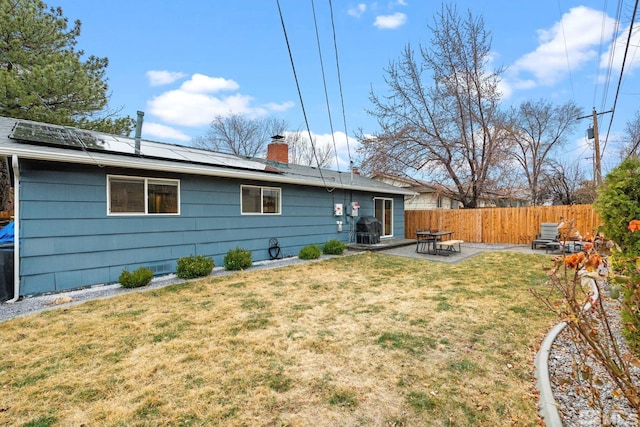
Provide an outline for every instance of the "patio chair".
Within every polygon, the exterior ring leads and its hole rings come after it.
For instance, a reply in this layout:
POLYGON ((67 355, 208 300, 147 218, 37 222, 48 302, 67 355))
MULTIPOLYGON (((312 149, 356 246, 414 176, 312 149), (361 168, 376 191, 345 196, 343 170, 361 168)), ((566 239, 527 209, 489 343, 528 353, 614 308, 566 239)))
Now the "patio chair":
POLYGON ((548 244, 556 245, 559 239, 558 227, 558 223, 542 223, 540 232, 531 243, 531 249, 536 249, 540 246, 546 248, 548 244))

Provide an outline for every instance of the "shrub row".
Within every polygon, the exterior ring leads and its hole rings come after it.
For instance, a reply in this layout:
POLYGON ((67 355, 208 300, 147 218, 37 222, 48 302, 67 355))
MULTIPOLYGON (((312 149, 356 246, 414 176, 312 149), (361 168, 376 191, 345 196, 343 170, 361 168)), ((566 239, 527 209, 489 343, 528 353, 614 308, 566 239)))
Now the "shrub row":
MULTIPOLYGON (((180 278, 185 279, 189 279, 208 276, 214 268, 214 259, 201 255, 186 257, 182 257, 178 259, 177 264, 176 275, 180 278)), ((302 248, 299 253, 299 258, 305 260, 320 258, 321 253, 333 255, 341 255, 347 246, 345 244, 335 239, 325 243, 322 248, 316 245, 309 245, 302 248)), ((122 287, 129 288, 143 287, 149 284, 153 277, 153 273, 149 268, 141 267, 131 273, 125 267, 118 279, 122 287)), ((224 266, 226 270, 243 270, 252 266, 252 252, 242 248, 237 247, 228 251, 224 258, 224 266)))
POLYGON ((328 255, 340 255, 345 251, 346 245, 336 239, 332 239, 323 245, 322 249, 316 245, 308 245, 302 248, 299 253, 298 258, 305 260, 316 259, 320 257, 321 253, 328 255))

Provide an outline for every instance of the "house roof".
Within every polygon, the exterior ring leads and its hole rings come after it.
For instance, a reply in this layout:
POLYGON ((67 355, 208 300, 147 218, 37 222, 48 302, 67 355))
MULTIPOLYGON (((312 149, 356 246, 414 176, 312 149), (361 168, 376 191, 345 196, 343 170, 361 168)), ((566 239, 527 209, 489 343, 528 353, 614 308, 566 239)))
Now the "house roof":
POLYGON ((250 159, 208 150, 141 139, 137 150, 135 138, 125 137, 85 130, 5 117, 0 116, 0 155, 7 156, 16 155, 20 158, 58 162, 118 167, 189 174, 253 180, 274 183, 310 186, 406 195, 413 195, 412 191, 400 188, 346 172, 340 172, 296 165, 269 162, 263 159, 250 159))

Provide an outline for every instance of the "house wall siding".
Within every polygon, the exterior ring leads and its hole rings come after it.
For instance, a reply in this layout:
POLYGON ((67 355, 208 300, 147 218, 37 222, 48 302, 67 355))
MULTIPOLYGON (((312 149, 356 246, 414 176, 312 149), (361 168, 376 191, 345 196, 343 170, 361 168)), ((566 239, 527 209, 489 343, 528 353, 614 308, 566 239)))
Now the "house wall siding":
POLYGON ((284 255, 296 255, 303 246, 310 244, 320 245, 333 238, 347 243, 354 219, 333 216, 334 203, 360 202, 360 216, 373 215, 373 197, 394 198, 394 236, 402 237, 404 233, 404 213, 403 196, 398 196, 337 190, 330 192, 323 188, 274 184, 210 177, 50 163, 21 160, 20 227, 21 239, 21 294, 25 295, 69 289, 96 284, 116 282, 123 269, 133 270, 141 266, 150 267, 157 274, 174 273, 177 259, 184 256, 201 255, 213 258, 216 266, 222 266, 224 256, 229 249, 240 247, 252 251, 254 261, 268 259, 268 240, 273 237, 278 239, 284 255), (151 215, 107 216, 106 178, 108 174, 180 179, 180 215, 155 216, 151 215), (278 187, 282 189, 282 211, 280 215, 240 215, 240 188, 242 184, 278 187), (343 233, 337 231, 336 220, 343 220, 343 233))

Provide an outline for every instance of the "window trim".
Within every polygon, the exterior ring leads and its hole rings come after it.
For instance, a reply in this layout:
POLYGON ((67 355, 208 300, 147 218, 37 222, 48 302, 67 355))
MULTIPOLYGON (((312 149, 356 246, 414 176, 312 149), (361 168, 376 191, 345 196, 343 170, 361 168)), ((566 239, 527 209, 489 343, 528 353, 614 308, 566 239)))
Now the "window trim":
POLYGON ((240 187, 240 211, 241 215, 282 215, 282 188, 278 187, 274 187, 253 185, 246 185, 242 184, 240 187), (260 189, 260 212, 244 212, 243 199, 243 188, 256 188, 260 189), (269 190, 276 190, 279 196, 278 201, 277 212, 269 213, 271 212, 264 212, 264 189, 269 190))
POLYGON ((107 174, 106 178, 107 214, 109 216, 177 216, 181 215, 181 187, 179 179, 165 178, 149 177, 125 175, 117 175, 107 174), (144 212, 111 212, 111 179, 120 179, 134 181, 142 181, 144 188, 144 212), (177 189, 177 212, 173 213, 159 213, 149 212, 149 183, 153 184, 158 183, 163 183, 167 185, 172 185, 174 182, 177 189))

